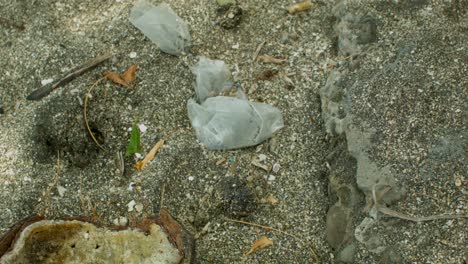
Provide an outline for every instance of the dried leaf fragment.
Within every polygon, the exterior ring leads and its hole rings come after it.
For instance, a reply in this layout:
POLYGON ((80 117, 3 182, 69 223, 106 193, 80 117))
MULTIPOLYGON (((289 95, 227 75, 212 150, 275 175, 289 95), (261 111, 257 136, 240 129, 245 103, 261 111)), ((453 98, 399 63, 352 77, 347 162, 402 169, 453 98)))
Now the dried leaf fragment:
POLYGON ((121 80, 122 78, 125 82, 130 83, 134 81, 136 76, 136 72, 138 68, 138 66, 139 65, 135 64, 131 66, 121 75, 121 80))
POLYGON ((262 63, 267 63, 282 64, 288 61, 284 59, 282 59, 276 58, 269 55, 262 55, 258 57, 260 61, 264 62, 262 63))
POLYGON ((270 194, 270 195, 265 198, 262 199, 262 202, 268 204, 272 205, 276 205, 280 202, 279 201, 277 198, 270 194))
POLYGON ((121 77, 118 73, 112 72, 105 72, 104 76, 113 82, 122 86, 126 88, 129 88, 129 84, 123 79, 121 77))
POLYGON ((145 157, 144 159, 139 161, 134 165, 136 169, 140 171, 144 169, 149 161, 153 160, 155 156, 159 150, 164 144, 164 140, 159 140, 155 145, 145 157))
POLYGON ((290 6, 287 9, 290 14, 294 14, 300 12, 308 10, 312 7, 312 4, 310 0, 307 0, 290 6))
POLYGON ((255 252, 266 247, 273 245, 273 241, 267 237, 265 236, 259 239, 255 240, 251 248, 246 254, 246 255, 250 255, 255 252))

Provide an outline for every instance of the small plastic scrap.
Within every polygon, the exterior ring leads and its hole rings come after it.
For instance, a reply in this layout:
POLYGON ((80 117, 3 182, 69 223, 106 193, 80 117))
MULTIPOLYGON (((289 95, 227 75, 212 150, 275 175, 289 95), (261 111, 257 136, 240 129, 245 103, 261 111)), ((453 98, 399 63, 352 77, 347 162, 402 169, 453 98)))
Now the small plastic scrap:
POLYGON ((163 3, 157 6, 151 4, 144 0, 139 0, 132 9, 130 15, 130 22, 136 27, 142 31, 144 35, 148 37, 152 42, 156 43, 163 52, 174 55, 181 55, 190 44, 191 38, 187 24, 171 9, 169 5, 163 3))
POLYGON ((228 91, 232 88, 232 83, 230 80, 231 74, 227 66, 224 61, 218 60, 211 60, 204 57, 201 57, 198 63, 193 67, 192 71, 196 78, 196 84, 195 89, 199 102, 202 102, 208 97, 219 95, 220 93, 228 91))
POLYGON ((283 127, 283 121, 281 113, 278 109, 268 104, 258 103, 232 97, 218 96, 209 98, 200 105, 191 98, 188 102, 188 114, 192 124, 196 131, 199 141, 204 144, 210 149, 232 149, 250 146, 258 144, 270 137, 275 132, 283 127))
POLYGON ((239 89, 236 97, 218 96, 231 88, 232 84, 229 80, 231 75, 227 67, 223 61, 211 60, 201 57, 199 63, 194 67, 193 72, 196 76, 196 85, 195 90, 199 100, 198 102, 193 99, 189 99, 187 103, 188 115, 193 127, 195 128, 199 141, 210 149, 214 150, 229 149, 233 149, 256 145, 270 137, 278 130, 284 126, 282 115, 279 109, 267 104, 255 102, 250 102, 245 94, 239 89))

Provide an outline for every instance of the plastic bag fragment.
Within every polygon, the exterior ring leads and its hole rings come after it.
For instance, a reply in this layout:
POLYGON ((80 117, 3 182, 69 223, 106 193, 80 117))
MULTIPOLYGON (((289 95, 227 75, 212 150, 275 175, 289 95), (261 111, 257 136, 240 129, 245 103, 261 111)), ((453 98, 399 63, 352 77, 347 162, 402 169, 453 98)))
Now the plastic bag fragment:
POLYGON ((183 53, 190 44, 190 33, 187 25, 167 4, 163 3, 157 6, 151 4, 144 0, 139 0, 132 9, 130 15, 130 22, 136 27, 142 31, 144 35, 148 37, 153 42, 157 44, 162 51, 174 55, 179 55, 183 53))
POLYGON ((198 63, 193 67, 192 71, 196 78, 196 82, 195 91, 197 95, 198 100, 202 102, 208 97, 219 95, 221 93, 227 91, 232 88, 232 83, 230 80, 231 74, 227 66, 224 61, 218 60, 211 60, 204 57, 201 57, 198 63))
POLYGON ((270 137, 275 132, 283 127, 283 121, 281 113, 277 108, 267 104, 252 102, 232 97, 220 96, 207 98, 201 105, 196 103, 192 98, 188 102, 188 114, 192 124, 196 131, 199 141, 205 145, 210 149, 232 149, 250 146, 258 144, 270 137))

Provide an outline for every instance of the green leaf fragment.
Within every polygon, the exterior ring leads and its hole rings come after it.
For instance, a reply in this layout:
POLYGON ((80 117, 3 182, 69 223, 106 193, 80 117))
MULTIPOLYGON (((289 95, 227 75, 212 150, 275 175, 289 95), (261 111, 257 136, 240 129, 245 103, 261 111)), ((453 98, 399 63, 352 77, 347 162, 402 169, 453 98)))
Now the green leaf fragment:
POLYGON ((141 153, 141 149, 140 132, 138 126, 139 119, 136 119, 132 127, 131 135, 129 144, 127 145, 126 156, 131 156, 137 153, 141 153))

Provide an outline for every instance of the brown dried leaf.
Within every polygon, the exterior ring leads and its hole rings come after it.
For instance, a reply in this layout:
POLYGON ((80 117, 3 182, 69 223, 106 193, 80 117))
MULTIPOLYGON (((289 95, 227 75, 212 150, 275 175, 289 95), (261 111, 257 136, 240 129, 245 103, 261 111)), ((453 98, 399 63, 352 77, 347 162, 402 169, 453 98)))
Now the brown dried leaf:
POLYGON ((118 73, 112 72, 105 72, 104 76, 113 82, 122 86, 126 88, 129 88, 129 86, 127 82, 121 78, 121 77, 118 73))
POLYGON ((277 58, 267 55, 262 55, 257 58, 264 63, 271 63, 278 64, 282 64, 288 61, 284 59, 281 59, 277 58))
POLYGON ((273 245, 273 241, 267 237, 265 236, 259 239, 255 240, 251 248, 246 254, 247 255, 249 255, 256 252, 257 251, 266 247, 273 245))
POLYGON ((138 68, 138 66, 139 65, 135 64, 131 66, 120 76, 125 82, 130 83, 134 81, 136 76, 136 72, 138 68))
POLYGON ((159 140, 155 145, 145 157, 143 160, 137 162, 134 166, 137 170, 141 171, 142 170, 146 167, 147 163, 153 159, 159 150, 164 144, 164 140, 159 140))

